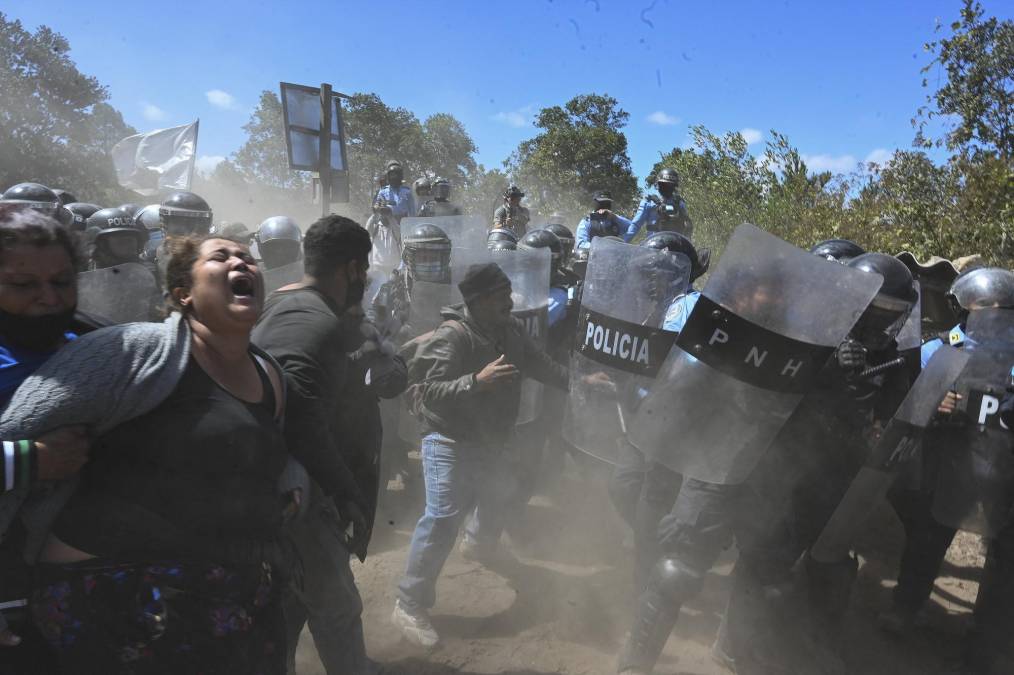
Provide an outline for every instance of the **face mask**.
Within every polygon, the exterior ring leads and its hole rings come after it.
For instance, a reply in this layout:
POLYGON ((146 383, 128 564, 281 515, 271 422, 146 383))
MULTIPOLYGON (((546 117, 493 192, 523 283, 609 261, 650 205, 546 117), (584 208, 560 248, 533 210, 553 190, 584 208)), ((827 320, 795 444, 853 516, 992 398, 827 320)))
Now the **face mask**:
POLYGON ((0 310, 0 333, 17 344, 38 351, 45 351, 55 346, 70 326, 74 316, 75 308, 60 313, 32 316, 11 314, 0 310))

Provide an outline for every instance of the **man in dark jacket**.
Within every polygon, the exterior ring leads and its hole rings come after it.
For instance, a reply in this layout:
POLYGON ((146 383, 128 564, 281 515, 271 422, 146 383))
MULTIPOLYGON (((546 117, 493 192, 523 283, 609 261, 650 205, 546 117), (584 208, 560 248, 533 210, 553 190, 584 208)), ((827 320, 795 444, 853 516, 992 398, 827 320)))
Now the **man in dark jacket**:
POLYGON ((519 320, 512 316, 511 283, 495 262, 471 266, 459 286, 466 304, 443 310, 444 322, 416 353, 412 371, 425 373, 416 393, 423 425, 422 456, 426 486, 426 507, 413 535, 405 574, 401 582, 392 620, 410 641, 429 648, 440 640, 426 612, 435 602, 436 580, 456 540, 463 517, 476 505, 483 519, 482 530, 470 533, 481 548, 495 549, 502 527, 497 522, 511 489, 502 464, 502 454, 514 431, 520 402, 522 377, 528 377, 563 388, 567 386, 567 371, 533 343, 519 320))
POLYGON ((348 218, 332 215, 320 219, 309 228, 303 240, 305 275, 302 281, 279 289, 267 299, 263 313, 253 332, 253 342, 270 353, 282 365, 288 385, 285 432, 288 450, 303 463, 313 481, 307 513, 290 525, 289 532, 299 554, 304 572, 301 586, 289 585, 283 598, 288 630, 288 668, 293 673, 295 650, 303 625, 308 622, 319 654, 327 673, 374 673, 375 667, 366 655, 361 618, 362 605, 349 564, 351 551, 363 551, 369 528, 363 515, 371 506, 350 464, 355 466, 355 449, 340 421, 341 404, 351 375, 348 354, 362 346, 361 309, 371 244, 367 231, 348 218), (349 542, 344 532, 350 524, 355 534, 349 542))

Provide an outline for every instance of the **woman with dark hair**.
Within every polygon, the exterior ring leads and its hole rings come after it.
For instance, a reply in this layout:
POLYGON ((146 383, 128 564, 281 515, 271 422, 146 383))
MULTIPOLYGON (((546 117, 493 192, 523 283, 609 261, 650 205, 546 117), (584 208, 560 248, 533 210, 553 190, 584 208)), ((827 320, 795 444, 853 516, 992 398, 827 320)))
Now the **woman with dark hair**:
MULTIPOLYGON (((77 296, 76 292, 77 250, 74 236, 52 218, 26 206, 2 204, 0 208, 0 409, 6 404, 17 387, 61 347, 76 336, 72 331, 77 296)), ((61 428, 29 440, 24 438, 3 441, 0 453, 0 493, 24 492, 35 482, 64 479, 79 470, 87 458, 88 442, 81 429, 61 428)), ((4 581, 0 603, 11 606, 20 605, 27 585, 28 571, 18 552, 19 531, 5 537, 0 553, 0 573, 4 581)), ((4 617, 0 613, 0 647, 14 647, 21 643, 21 638, 7 627, 4 617)), ((17 654, 27 653, 23 647, 17 654)))
POLYGON ((285 504, 278 485, 288 459, 280 424, 284 398, 281 371, 271 358, 250 343, 250 332, 262 309, 262 278, 246 246, 217 238, 174 240, 166 285, 174 311, 163 324, 138 323, 109 327, 81 337, 59 352, 17 391, 0 421, 0 437, 69 423, 85 425, 95 439, 89 464, 42 546, 30 610, 66 673, 132 673, 284 673, 285 635, 278 599, 279 578, 289 571, 291 557, 280 532, 285 504))

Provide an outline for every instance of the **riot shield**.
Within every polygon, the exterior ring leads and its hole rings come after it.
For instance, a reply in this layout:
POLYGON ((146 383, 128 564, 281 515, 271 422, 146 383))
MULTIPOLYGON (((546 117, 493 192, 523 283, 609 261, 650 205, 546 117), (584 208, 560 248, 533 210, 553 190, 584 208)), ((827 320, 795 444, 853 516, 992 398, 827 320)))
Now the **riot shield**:
POLYGON ((933 516, 939 523, 988 536, 993 534, 1004 524, 1009 512, 1014 490, 1014 436, 1001 420, 998 413, 1001 400, 1011 379, 1012 366, 1014 362, 1014 310, 997 308, 972 311, 967 322, 964 348, 970 355, 969 362, 957 384, 956 391, 964 397, 962 405, 967 421, 958 439, 941 454, 941 467, 934 497, 933 516))
POLYGON ((670 303, 688 287, 691 262, 684 256, 600 238, 592 240, 570 367, 570 393, 562 434, 568 442, 589 455, 614 464, 623 438, 644 394, 651 386, 675 339, 675 334, 661 329, 670 303), (605 372, 612 384, 607 388, 588 384, 587 376, 605 372))
POLYGON ((139 263, 127 263, 121 265, 80 273, 77 280, 78 288, 78 302, 77 306, 80 311, 106 319, 112 323, 124 323, 156 320, 161 297, 158 285, 152 270, 139 263))
POLYGON ((301 260, 277 268, 269 269, 263 269, 262 274, 264 282, 265 296, 285 286, 301 281, 304 274, 304 268, 303 261, 301 260))
POLYGON ((890 422, 886 426, 864 465, 854 479, 811 549, 811 556, 819 562, 834 563, 841 561, 847 556, 856 537, 869 518, 881 503, 903 464, 912 458, 935 411, 947 392, 955 386, 970 357, 970 353, 946 346, 936 351, 909 391, 890 422))
POLYGON ((702 293, 655 383, 630 425, 630 441, 651 459, 693 478, 712 483, 737 484, 746 479, 820 371, 879 290, 883 278, 842 265, 832 265, 746 223, 736 229, 702 293))
MULTIPOLYGON (((491 262, 498 264, 511 281, 514 308, 512 313, 522 324, 524 329, 536 345, 545 350, 547 345, 549 292, 551 259, 549 249, 520 250, 496 253, 488 251, 483 243, 481 247, 469 249, 454 247, 451 254, 452 284, 455 302, 461 302, 458 284, 464 277, 470 265, 491 262)), ((537 418, 541 405, 543 384, 526 377, 522 382, 522 394, 517 420, 518 425, 529 423, 537 418)))
POLYGON ((402 243, 414 227, 427 223, 440 227, 450 239, 453 248, 476 250, 485 248, 488 228, 486 221, 480 216, 468 215, 455 216, 411 217, 402 218, 400 222, 401 239, 402 243))
POLYGON ((905 352, 921 348, 922 339, 921 284, 917 281, 915 287, 917 294, 917 299, 908 318, 896 337, 897 348, 899 352, 905 352))

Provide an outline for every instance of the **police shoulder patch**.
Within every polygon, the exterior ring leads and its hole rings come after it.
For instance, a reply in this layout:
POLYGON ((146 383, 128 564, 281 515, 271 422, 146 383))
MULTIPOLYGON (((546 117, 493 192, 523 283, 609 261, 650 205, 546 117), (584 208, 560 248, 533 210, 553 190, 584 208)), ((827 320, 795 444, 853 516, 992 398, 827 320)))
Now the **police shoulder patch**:
POLYGON ((959 330, 954 330, 949 333, 949 344, 952 346, 958 346, 962 344, 964 340, 964 336, 959 330))

